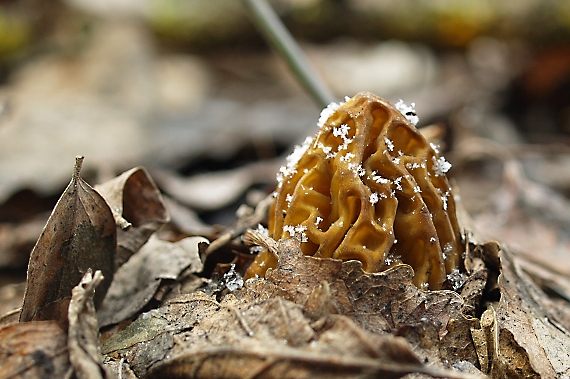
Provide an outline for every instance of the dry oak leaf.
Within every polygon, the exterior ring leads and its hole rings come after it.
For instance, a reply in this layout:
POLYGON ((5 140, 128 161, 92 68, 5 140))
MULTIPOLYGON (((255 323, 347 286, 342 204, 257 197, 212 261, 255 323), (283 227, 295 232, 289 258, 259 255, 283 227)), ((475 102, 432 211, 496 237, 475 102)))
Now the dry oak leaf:
POLYGON ((117 250, 115 260, 115 271, 132 255, 137 252, 140 248, 156 230, 169 221, 169 216, 160 192, 144 167, 137 167, 127 171, 115 178, 94 187, 108 203, 117 224, 117 250))
POLYGON ((78 284, 85 273, 90 269, 102 271, 104 277, 94 297, 95 304, 100 305, 112 280, 114 271, 114 259, 116 244, 116 229, 112 213, 104 199, 79 176, 83 157, 77 157, 72 179, 54 208, 31 254, 28 269, 27 285, 20 317, 20 321, 55 319, 63 325, 67 323, 67 313, 66 304, 69 300, 72 288, 78 284), (55 307, 56 311, 48 310, 55 307))
POLYGON ((234 292, 241 301, 252 302, 279 296, 303 306, 309 310, 322 310, 313 313, 314 318, 330 312, 347 315, 363 329, 375 332, 387 332, 394 333, 404 327, 413 327, 427 323, 433 326, 437 334, 440 354, 433 359, 451 364, 466 361, 478 364, 477 354, 471 336, 471 329, 480 327, 478 320, 462 314, 463 300, 456 292, 444 290, 430 291, 419 290, 413 283, 413 269, 407 265, 399 265, 380 273, 367 273, 363 271, 361 262, 355 260, 343 262, 335 259, 304 256, 299 247, 299 241, 295 239, 280 240, 277 245, 278 267, 267 271, 265 279, 249 279, 243 290, 234 292))
POLYGON ((245 304, 229 294, 220 303, 202 293, 197 292, 174 299, 158 309, 149 312, 105 344, 104 349, 108 356, 117 355, 139 376, 147 378, 242 378, 246 377, 271 378, 369 378, 375 377, 398 378, 410 373, 421 373, 436 377, 461 378, 471 378, 475 376, 423 365, 413 353, 404 339, 390 335, 380 335, 363 330, 347 317, 340 315, 330 315, 317 324, 303 314, 303 307, 279 297, 272 298, 255 303, 245 304), (156 332, 149 335, 148 329, 134 324, 148 324, 152 319, 156 332))

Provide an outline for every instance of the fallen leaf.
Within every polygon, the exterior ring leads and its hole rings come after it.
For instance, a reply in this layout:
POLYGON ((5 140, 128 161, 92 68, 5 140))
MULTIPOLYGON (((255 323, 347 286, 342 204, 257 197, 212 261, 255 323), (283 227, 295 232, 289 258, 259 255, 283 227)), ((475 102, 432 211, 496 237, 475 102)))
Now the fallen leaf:
POLYGON ((131 317, 143 308, 153 297, 162 281, 166 279, 176 280, 183 271, 190 268, 192 272, 200 272, 203 266, 199 256, 198 244, 203 243, 208 243, 207 239, 200 237, 189 237, 174 243, 152 238, 115 273, 114 279, 98 312, 98 319, 101 327, 120 322, 131 317))
POLYGON ((163 199, 171 219, 169 223, 174 225, 180 231, 189 235, 203 235, 214 234, 215 232, 212 227, 200 219, 197 213, 173 199, 163 195, 163 199))
POLYGON ((394 333, 404 327, 413 326, 426 322, 431 323, 437 332, 443 357, 439 355, 430 357, 432 361, 438 360, 456 363, 465 360, 471 362, 477 362, 476 351, 472 341, 471 328, 478 327, 478 319, 468 317, 462 313, 464 301, 456 292, 447 290, 429 291, 421 291, 412 283, 413 271, 409 265, 399 265, 380 273, 367 273, 362 270, 362 264, 358 261, 342 261, 333 259, 304 256, 299 249, 299 240, 287 239, 278 242, 278 254, 279 258, 277 270, 268 270, 265 279, 259 279, 246 282, 246 290, 235 294, 246 301, 280 296, 309 308, 314 307, 310 303, 315 297, 313 292, 321 290, 323 281, 330 287, 330 303, 327 307, 338 313, 346 315, 364 329, 376 332, 389 332, 394 333))
POLYGON ((153 233, 169 220, 169 216, 162 199, 160 192, 144 167, 138 167, 127 171, 115 178, 94 187, 108 203, 117 224, 117 250, 115 258, 115 269, 119 268, 133 254, 137 252, 153 233))
POLYGON ((111 377, 117 378, 128 379, 139 379, 130 368, 129 366, 124 364, 124 360, 122 359, 117 361, 113 360, 106 362, 105 366, 108 373, 110 373, 111 377))
POLYGON ((68 340, 69 358, 75 374, 78 379, 102 379, 105 375, 99 344, 99 328, 97 322, 93 300, 95 288, 102 282, 103 278, 101 271, 97 271, 92 275, 90 269, 84 276, 81 281, 72 291, 72 297, 70 302, 68 315, 69 321, 68 340))
POLYGON ((464 302, 462 308, 462 314, 475 317, 481 314, 482 300, 487 284, 490 271, 485 263, 485 259, 491 254, 489 251, 496 247, 497 244, 488 243, 481 245, 468 244, 465 255, 464 264, 469 275, 465 278, 461 277, 460 280, 464 282, 460 285, 460 294, 464 302))
POLYGON ((0 379, 17 378, 29 379, 52 378, 64 378, 70 367, 68 355, 67 338, 65 333, 55 321, 40 321, 15 324, 0 328, 0 379))
POLYGON ((491 376, 496 371, 506 374, 513 378, 534 375, 542 377, 567 377, 570 373, 570 335, 568 331, 561 328, 549 314, 548 309, 544 309, 536 301, 541 292, 538 288, 522 270, 508 250, 501 249, 501 274, 499 278, 499 285, 501 293, 501 298, 496 311, 496 317, 497 339, 493 341, 499 353, 492 365, 491 376))
POLYGON ((113 278, 116 241, 115 223, 111 212, 104 199, 79 176, 83 157, 77 157, 72 179, 53 210, 31 254, 28 269, 28 277, 20 321, 43 320, 55 317, 65 324, 67 319, 61 321, 61 312, 54 314, 50 312, 41 314, 41 310, 52 304, 64 301, 71 296, 72 289, 89 269, 101 270, 105 277, 94 298, 95 304, 100 305, 113 278))
POLYGON ((490 303, 481 317, 481 328, 472 330, 473 336, 482 370, 492 377, 525 378, 533 377, 538 378, 566 378, 570 373, 570 334, 556 319, 557 313, 550 309, 547 297, 522 269, 515 254, 504 248, 500 250, 501 272, 498 284, 502 296, 497 303, 490 303))
POLYGON ((114 336, 105 344, 108 357, 121 357, 137 375, 144 375, 148 378, 172 377, 179 378, 225 377, 230 378, 254 377, 265 378, 357 378, 370 377, 397 378, 416 372, 438 377, 459 378, 469 378, 480 377, 423 365, 413 353, 404 339, 390 335, 373 334, 360 328, 346 316, 334 315, 326 317, 319 323, 314 323, 303 314, 303 307, 279 297, 248 304, 244 304, 229 294, 220 303, 201 292, 175 298, 160 308, 146 313, 122 332, 114 336), (153 323, 152 329, 145 325, 153 323), (155 330, 151 335, 149 329, 155 330))
POLYGON ((195 209, 202 210, 216 210, 228 205, 235 201, 249 188, 255 184, 272 182, 281 164, 281 160, 269 160, 253 163, 231 170, 195 175, 188 178, 183 178, 165 170, 153 170, 152 173, 163 190, 175 199, 195 209))

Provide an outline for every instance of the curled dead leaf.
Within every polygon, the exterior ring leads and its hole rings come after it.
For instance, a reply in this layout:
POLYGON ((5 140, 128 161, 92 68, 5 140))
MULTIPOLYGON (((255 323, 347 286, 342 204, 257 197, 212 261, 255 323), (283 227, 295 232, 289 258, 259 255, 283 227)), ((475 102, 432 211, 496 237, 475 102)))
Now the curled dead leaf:
POLYGON ((117 224, 117 250, 115 260, 115 269, 119 268, 133 254, 139 249, 158 228, 170 220, 160 192, 144 167, 136 167, 111 180, 94 187, 108 203, 117 224))

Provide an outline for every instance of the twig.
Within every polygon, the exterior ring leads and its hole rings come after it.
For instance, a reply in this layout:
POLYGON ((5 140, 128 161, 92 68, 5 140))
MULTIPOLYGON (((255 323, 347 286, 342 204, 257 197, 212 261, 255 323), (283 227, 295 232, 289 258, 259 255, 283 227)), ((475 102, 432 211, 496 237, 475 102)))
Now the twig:
POLYGON ((270 6, 265 0, 242 0, 250 11, 253 21, 259 30, 270 44, 286 62, 293 73, 299 81, 311 95, 320 107, 324 108, 334 101, 334 97, 322 80, 308 59, 292 36, 270 6))
POLYGON ((240 235, 249 228, 262 222, 267 216, 268 209, 274 201, 273 194, 269 194, 265 199, 258 203, 252 215, 250 215, 239 220, 236 225, 230 228, 208 246, 205 252, 205 257, 206 257, 215 251, 229 243, 232 239, 240 235))

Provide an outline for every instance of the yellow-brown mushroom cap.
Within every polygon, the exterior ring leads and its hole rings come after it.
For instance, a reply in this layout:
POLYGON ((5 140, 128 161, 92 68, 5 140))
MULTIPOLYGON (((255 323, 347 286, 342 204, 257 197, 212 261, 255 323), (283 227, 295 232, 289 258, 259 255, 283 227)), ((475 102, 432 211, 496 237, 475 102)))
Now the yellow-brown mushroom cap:
MULTIPOLYGON (((332 104, 321 113, 320 128, 313 140, 309 138, 288 159, 288 163, 279 173, 275 201, 269 213, 269 233, 277 240, 295 235, 301 239, 301 249, 304 254, 346 260, 355 259, 362 262, 364 271, 380 272, 394 265, 404 263, 409 265, 415 270, 414 283, 420 288, 440 289, 447 276, 459 267, 462 249, 453 196, 445 173, 450 166, 434 149, 402 113, 387 101, 370 93, 362 92, 340 105, 332 104)), ((258 256, 246 273, 246 278, 258 275, 263 277, 268 267, 275 268, 277 263, 275 257, 266 252, 258 256)))

